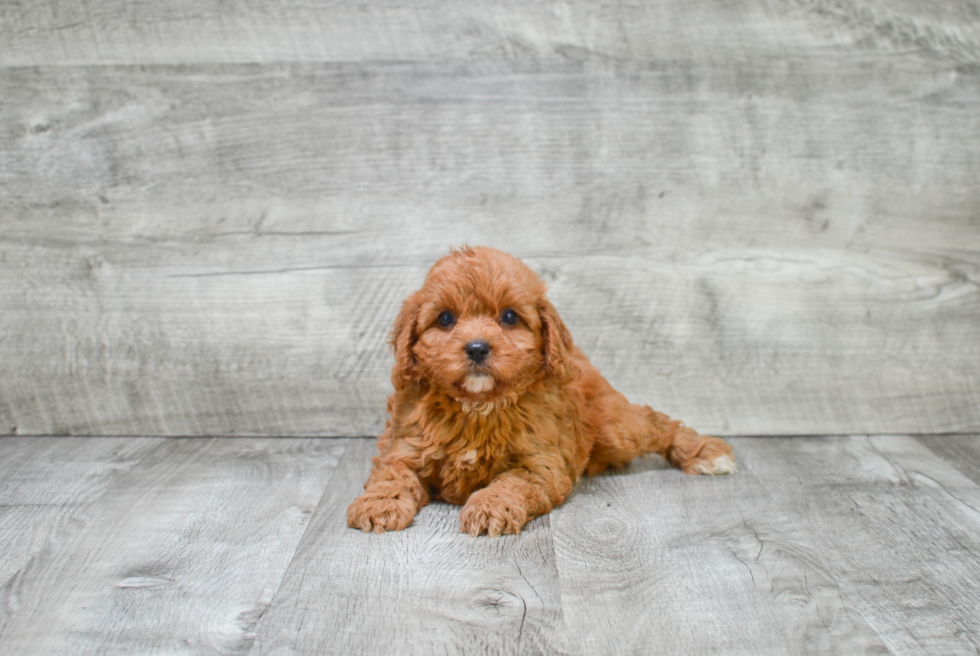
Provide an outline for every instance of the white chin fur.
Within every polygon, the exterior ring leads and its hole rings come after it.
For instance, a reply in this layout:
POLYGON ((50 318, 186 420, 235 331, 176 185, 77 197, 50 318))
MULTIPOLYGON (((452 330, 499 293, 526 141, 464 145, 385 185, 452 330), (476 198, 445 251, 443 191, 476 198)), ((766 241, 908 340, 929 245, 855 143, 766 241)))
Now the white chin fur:
POLYGON ((493 377, 485 374, 468 374, 463 381, 463 388, 468 392, 472 394, 480 394, 489 391, 494 388, 495 384, 493 377))

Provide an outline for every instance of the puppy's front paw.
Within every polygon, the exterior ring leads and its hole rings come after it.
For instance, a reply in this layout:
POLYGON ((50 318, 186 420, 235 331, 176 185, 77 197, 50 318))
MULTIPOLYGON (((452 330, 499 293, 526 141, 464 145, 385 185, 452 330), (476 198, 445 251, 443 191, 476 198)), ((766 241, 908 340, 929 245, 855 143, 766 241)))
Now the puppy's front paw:
POLYGON ((366 532, 382 533, 386 531, 393 531, 402 530, 409 526, 417 511, 414 499, 408 494, 397 494, 393 496, 385 494, 374 493, 367 491, 348 506, 347 517, 348 525, 352 528, 358 528, 366 532))
POLYGON ((460 513, 460 531, 475 537, 485 532, 493 538, 503 534, 518 534, 527 521, 527 511, 520 498, 511 498, 496 493, 488 487, 471 495, 460 513))

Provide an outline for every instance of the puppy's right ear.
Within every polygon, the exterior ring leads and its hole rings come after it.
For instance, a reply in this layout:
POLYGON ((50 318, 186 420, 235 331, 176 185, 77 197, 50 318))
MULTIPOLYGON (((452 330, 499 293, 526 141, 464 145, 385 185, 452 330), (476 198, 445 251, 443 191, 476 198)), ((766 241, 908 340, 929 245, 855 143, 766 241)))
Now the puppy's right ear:
POLYGON ((406 298, 394 323, 389 338, 389 343, 394 350, 395 362, 391 376, 392 383, 396 390, 401 389, 414 380, 415 360, 413 348, 418 339, 417 326, 421 302, 420 292, 416 292, 406 298))

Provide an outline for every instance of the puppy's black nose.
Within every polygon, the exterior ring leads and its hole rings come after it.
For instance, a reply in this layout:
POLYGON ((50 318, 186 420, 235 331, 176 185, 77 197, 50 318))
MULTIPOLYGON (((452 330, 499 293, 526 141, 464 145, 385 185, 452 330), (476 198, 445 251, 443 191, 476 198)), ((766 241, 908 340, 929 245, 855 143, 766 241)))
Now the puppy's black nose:
POLYGON ((464 349, 470 360, 477 364, 481 363, 486 359, 489 354, 491 349, 489 344, 486 342, 478 339, 467 344, 464 349))

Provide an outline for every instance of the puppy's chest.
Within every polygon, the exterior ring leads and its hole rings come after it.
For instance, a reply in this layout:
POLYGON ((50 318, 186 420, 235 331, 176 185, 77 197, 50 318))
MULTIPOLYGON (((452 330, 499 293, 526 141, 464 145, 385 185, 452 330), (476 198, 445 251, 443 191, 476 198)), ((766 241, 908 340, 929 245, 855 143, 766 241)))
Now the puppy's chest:
POLYGON ((437 489, 440 497, 452 503, 464 503, 471 493, 486 486, 499 474, 511 468, 514 462, 515 448, 521 441, 512 428, 503 426, 493 421, 463 422, 447 426, 429 426, 434 429, 422 434, 423 478, 437 489))

